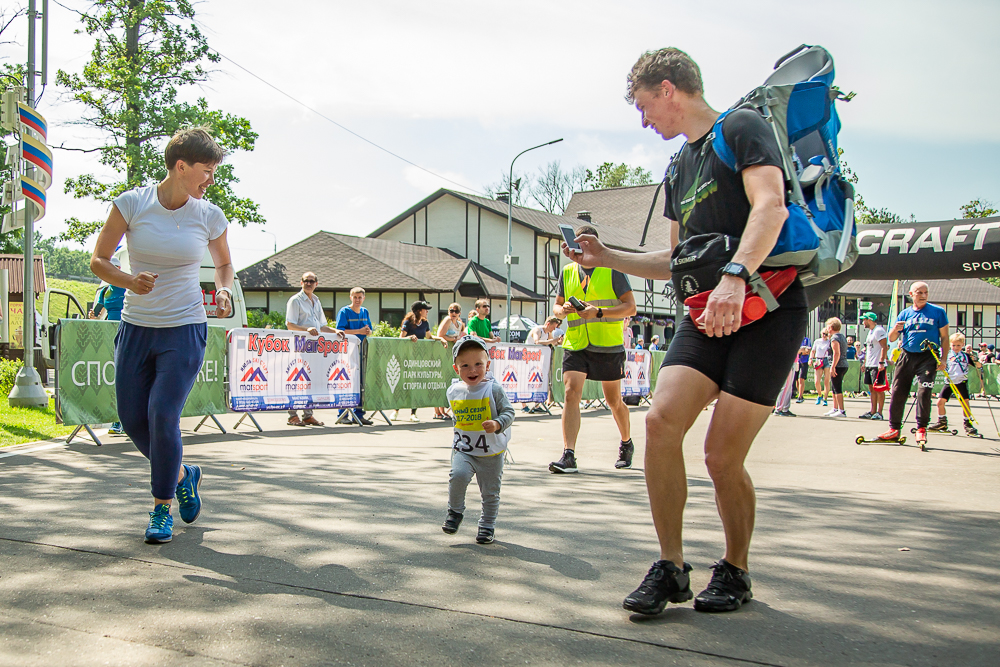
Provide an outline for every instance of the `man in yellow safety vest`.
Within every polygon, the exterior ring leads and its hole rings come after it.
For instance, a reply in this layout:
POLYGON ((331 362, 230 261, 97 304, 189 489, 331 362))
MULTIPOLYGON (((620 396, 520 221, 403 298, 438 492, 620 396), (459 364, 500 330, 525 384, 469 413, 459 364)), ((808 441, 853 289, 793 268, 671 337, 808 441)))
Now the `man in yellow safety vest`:
MULTIPOLYGON (((578 469, 575 457, 576 442, 580 427, 580 405, 585 379, 601 381, 605 399, 614 416, 621 438, 616 468, 630 468, 634 449, 630 436, 629 412, 621 396, 621 380, 624 375, 625 354, 622 320, 636 314, 636 304, 627 276, 619 271, 606 268, 586 269, 574 262, 564 267, 553 312, 555 316, 564 319, 566 331, 562 372, 565 389, 565 401, 562 417, 564 449, 561 459, 548 465, 552 473, 577 473, 578 469), (573 301, 577 302, 583 309, 573 306, 573 301)), ((597 229, 585 224, 576 230, 577 235, 586 234, 597 236, 597 229)))

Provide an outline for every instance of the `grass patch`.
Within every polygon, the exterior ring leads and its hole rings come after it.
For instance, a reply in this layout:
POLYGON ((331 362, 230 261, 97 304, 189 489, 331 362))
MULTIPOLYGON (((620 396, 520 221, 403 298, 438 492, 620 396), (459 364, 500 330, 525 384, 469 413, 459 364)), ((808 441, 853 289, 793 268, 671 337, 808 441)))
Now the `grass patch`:
POLYGON ((54 405, 54 401, 50 399, 48 407, 44 408, 11 408, 5 399, 0 406, 0 447, 7 446, 68 435, 74 427, 56 423, 54 405))
MULTIPOLYGON (((46 283, 49 288, 62 290, 73 294, 78 300, 83 308, 86 308, 88 302, 94 300, 94 296, 99 286, 99 283, 88 283, 80 281, 60 279, 56 278, 46 277, 46 283)), ((42 298, 36 298, 36 307, 41 313, 42 303, 42 298)))

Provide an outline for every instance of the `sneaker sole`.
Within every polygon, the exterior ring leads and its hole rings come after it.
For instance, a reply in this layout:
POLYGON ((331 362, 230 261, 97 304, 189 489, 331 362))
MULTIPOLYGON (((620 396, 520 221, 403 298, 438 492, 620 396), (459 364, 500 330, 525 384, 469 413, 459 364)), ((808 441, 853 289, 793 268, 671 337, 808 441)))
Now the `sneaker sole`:
POLYGON ((476 540, 477 544, 490 544, 494 542, 495 538, 491 536, 487 538, 483 538, 477 537, 476 540))
POLYGON ((627 462, 619 461, 615 463, 615 468, 618 469, 631 468, 632 462, 627 462))
POLYGON ((738 599, 734 602, 730 604, 717 606, 704 602, 700 603, 696 598, 694 605, 696 611, 708 613, 720 613, 738 610, 744 604, 752 600, 752 591, 747 591, 744 595, 742 599, 738 599))
POLYGON ((444 533, 449 534, 454 534, 458 532, 458 528, 457 527, 453 529, 452 529, 448 527, 442 526, 442 529, 444 533))
POLYGON ((559 474, 576 473, 578 472, 578 468, 560 468, 554 465, 550 464, 549 469, 550 472, 559 474))
POLYGON ((145 537, 144 542, 147 544, 163 544, 172 541, 172 535, 165 538, 158 538, 147 536, 145 537))
POLYGON ((636 613, 644 615, 657 615, 661 613, 665 610, 668 603, 680 604, 691 600, 693 596, 693 592, 689 588, 687 591, 683 591, 676 595, 665 600, 659 605, 653 608, 643 607, 636 602, 631 601, 627 597, 623 602, 623 609, 636 613))

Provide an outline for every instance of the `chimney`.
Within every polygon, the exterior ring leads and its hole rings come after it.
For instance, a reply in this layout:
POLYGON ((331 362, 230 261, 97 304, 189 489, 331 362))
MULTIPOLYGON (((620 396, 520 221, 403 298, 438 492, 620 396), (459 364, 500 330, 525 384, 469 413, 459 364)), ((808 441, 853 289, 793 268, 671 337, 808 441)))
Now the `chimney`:
POLYGON ((505 203, 509 203, 509 192, 502 191, 497 193, 496 197, 497 201, 503 202, 505 203))
POLYGON ((584 211, 577 211, 576 215, 578 219, 589 223, 592 222, 591 213, 590 211, 584 211))

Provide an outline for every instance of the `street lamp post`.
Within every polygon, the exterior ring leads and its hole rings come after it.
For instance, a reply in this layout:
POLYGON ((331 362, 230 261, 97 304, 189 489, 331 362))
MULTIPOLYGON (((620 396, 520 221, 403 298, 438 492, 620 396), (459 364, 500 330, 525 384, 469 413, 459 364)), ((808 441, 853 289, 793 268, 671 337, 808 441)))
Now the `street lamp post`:
POLYGON ((274 237, 274 254, 278 253, 277 252, 277 239, 276 234, 273 233, 263 229, 262 229, 258 231, 271 235, 274 237))
POLYGON ((511 312, 512 288, 512 282, 511 278, 512 270, 512 213, 514 192, 513 181, 513 169, 514 163, 523 154, 536 149, 563 141, 564 139, 561 138, 526 149, 514 157, 510 165, 508 185, 508 243, 507 252, 504 259, 507 269, 506 294, 506 342, 511 342, 512 317, 511 312))

